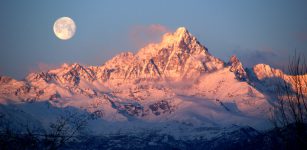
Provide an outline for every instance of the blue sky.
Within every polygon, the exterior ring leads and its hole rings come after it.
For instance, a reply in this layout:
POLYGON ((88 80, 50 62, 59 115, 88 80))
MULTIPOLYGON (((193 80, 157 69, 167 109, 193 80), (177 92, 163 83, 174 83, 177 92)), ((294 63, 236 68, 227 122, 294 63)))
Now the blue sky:
POLYGON ((20 79, 30 72, 35 71, 41 71, 47 68, 52 68, 64 63, 71 63, 76 62, 89 65, 100 65, 120 52, 125 51, 135 52, 147 43, 156 41, 163 31, 174 31, 181 26, 185 26, 201 43, 207 47, 212 54, 226 61, 232 54, 236 54, 247 68, 257 63, 267 63, 278 68, 287 63, 288 56, 293 55, 295 48, 298 53, 307 55, 307 0, 300 0, 256 0, 252 1, 240 0, 211 0, 191 0, 187 1, 173 0, 157 0, 153 1, 133 0, 129 1, 121 0, 95 0, 87 1, 69 0, 65 1, 55 0, 44 1, 36 0, 19 1, 15 0, 1 0, 0 5, 0 74, 11 76, 20 79), (68 16, 75 20, 77 27, 77 31, 73 39, 62 41, 55 37, 52 28, 54 21, 63 16, 68 16), (151 25, 157 25, 167 30, 160 30, 153 34, 151 30, 151 25))

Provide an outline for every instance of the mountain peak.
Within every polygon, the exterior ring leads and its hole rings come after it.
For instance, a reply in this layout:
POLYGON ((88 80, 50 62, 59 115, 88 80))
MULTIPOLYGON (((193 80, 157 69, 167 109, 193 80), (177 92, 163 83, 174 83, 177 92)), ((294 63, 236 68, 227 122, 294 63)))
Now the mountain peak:
POLYGON ((188 30, 184 27, 181 27, 177 28, 177 29, 175 33, 175 35, 183 36, 184 35, 189 35, 189 34, 188 30))
POLYGON ((186 32, 188 30, 184 27, 180 27, 178 28, 177 28, 176 32, 181 31, 186 32))
POLYGON ((258 80, 263 80, 267 78, 276 77, 282 76, 283 74, 284 73, 280 70, 278 69, 270 68, 272 67, 266 64, 258 64, 253 67, 253 71, 255 74, 258 80))
POLYGON ((230 67, 230 71, 235 73, 237 79, 243 81, 249 80, 248 79, 247 74, 242 64, 238 58, 235 55, 231 56, 230 61, 229 59, 228 65, 232 66, 230 67))
POLYGON ((147 57, 152 57, 156 56, 159 52, 160 50, 164 49, 186 51, 184 50, 197 49, 203 52, 203 50, 207 51, 207 49, 198 42, 196 38, 191 34, 189 32, 185 27, 179 27, 175 32, 171 33, 169 32, 163 35, 162 40, 160 43, 151 43, 146 46, 140 50, 137 54, 138 57, 141 58, 145 58, 143 57, 149 58, 147 57))
POLYGON ((185 42, 190 42, 192 40, 196 40, 196 38, 191 34, 189 32, 185 27, 180 27, 173 33, 166 33, 163 37, 162 44, 165 45, 175 45, 173 44, 177 45, 181 43, 180 42, 184 41, 185 42))
MULTIPOLYGON (((182 77, 188 78, 192 76, 198 76, 195 74, 201 74, 201 72, 216 70, 223 67, 225 63, 220 60, 209 54, 207 49, 191 34, 188 31, 185 27, 179 27, 176 31, 172 33, 168 33, 164 34, 161 43, 152 43, 139 50, 133 59, 128 60, 132 60, 130 64, 132 65, 131 70, 128 71, 128 75, 130 78, 131 74, 135 74, 132 76, 139 77, 141 73, 143 78, 149 76, 154 77, 169 77, 178 79, 182 77)), ((123 78, 127 78, 126 76, 127 72, 122 72, 123 78)), ((107 68, 111 68, 109 64, 107 68)))
POLYGON ((240 62, 236 55, 232 55, 229 61, 229 64, 237 63, 240 62))
POLYGON ((73 63, 71 66, 73 70, 74 69, 77 70, 84 69, 83 66, 77 63, 73 63))

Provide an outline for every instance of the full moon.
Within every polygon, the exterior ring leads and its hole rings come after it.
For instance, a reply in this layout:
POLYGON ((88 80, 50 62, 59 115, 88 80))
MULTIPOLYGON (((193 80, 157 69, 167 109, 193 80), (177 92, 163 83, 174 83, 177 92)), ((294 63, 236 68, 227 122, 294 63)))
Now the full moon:
POLYGON ((62 40, 67 40, 73 37, 75 33, 76 29, 76 27, 75 23, 71 18, 67 17, 62 17, 58 19, 57 19, 54 24, 53 29, 54 32, 57 37, 62 40))

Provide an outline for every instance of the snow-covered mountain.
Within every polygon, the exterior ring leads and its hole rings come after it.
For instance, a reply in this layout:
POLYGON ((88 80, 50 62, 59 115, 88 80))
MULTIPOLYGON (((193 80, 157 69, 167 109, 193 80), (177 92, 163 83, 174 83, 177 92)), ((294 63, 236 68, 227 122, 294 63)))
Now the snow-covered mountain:
POLYGON ((266 129, 270 127, 268 120, 271 103, 270 95, 264 94, 271 90, 266 86, 271 78, 285 74, 281 71, 264 64, 257 65, 251 69, 246 69, 235 55, 226 63, 211 55, 206 47, 200 44, 198 40, 184 27, 179 27, 175 33, 166 33, 160 43, 150 44, 140 50, 135 54, 129 52, 120 54, 100 66, 85 66, 78 64, 63 64, 60 68, 38 73, 30 73, 25 79, 20 81, 4 76, 0 76, 0 113, 13 120, 29 120, 38 124, 42 127, 46 126, 65 110, 88 113, 89 119, 89 125, 94 134, 115 133, 119 130, 128 132, 140 130, 155 129, 164 134, 171 134, 176 136, 193 137, 206 135, 207 139, 221 134, 215 129, 232 129, 236 126, 250 126, 257 129, 266 129))

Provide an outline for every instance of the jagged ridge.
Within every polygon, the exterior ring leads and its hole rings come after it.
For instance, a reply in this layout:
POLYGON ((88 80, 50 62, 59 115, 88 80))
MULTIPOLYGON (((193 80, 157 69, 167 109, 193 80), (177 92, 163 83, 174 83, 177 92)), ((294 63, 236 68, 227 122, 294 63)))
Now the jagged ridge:
MULTIPOLYGON (((53 105, 59 107, 73 106, 85 109, 90 113, 99 118, 118 120, 133 120, 133 118, 144 118, 148 120, 162 119, 166 120, 170 118, 180 122, 187 122, 193 124, 204 124, 214 126, 218 124, 232 124, 237 121, 248 120, 253 117, 264 117, 266 113, 264 110, 270 106, 263 94, 249 83, 254 82, 246 72, 242 64, 237 57, 233 56, 227 64, 219 59, 211 55, 206 47, 200 44, 194 36, 188 32, 187 28, 180 27, 173 33, 166 33, 163 37, 161 42, 150 44, 140 50, 135 54, 129 52, 120 54, 114 57, 101 66, 84 66, 76 63, 71 65, 63 64, 60 68, 38 73, 31 73, 23 81, 18 81, 8 77, 0 77, 0 98, 8 101, 10 100, 31 102, 38 101, 48 101, 53 105), (233 120, 224 120, 228 117, 233 117, 233 120), (216 122, 218 119, 223 121, 216 122), (169 116, 164 118, 160 116, 169 116)), ((261 76, 272 77, 264 73, 260 73, 266 70, 256 66, 254 69, 254 74, 257 80, 262 80, 261 76)))

